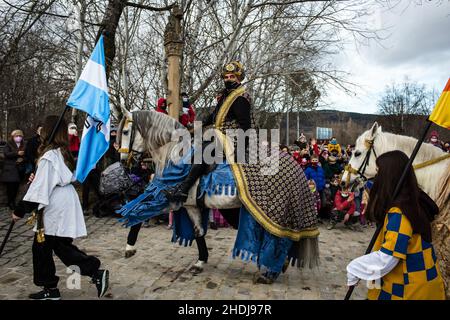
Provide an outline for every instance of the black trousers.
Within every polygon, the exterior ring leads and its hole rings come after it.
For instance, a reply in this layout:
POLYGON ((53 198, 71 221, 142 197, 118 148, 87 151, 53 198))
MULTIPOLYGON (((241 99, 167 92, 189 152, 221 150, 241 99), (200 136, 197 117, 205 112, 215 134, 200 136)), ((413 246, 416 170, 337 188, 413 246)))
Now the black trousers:
POLYGON ((79 269, 81 275, 93 277, 97 272, 101 264, 100 260, 93 256, 89 256, 72 244, 73 239, 69 238, 45 235, 45 241, 42 243, 38 243, 35 236, 32 248, 33 260, 33 276, 35 285, 47 288, 53 288, 57 287, 59 278, 56 274, 55 264, 53 258, 53 253, 68 267, 73 266, 77 266, 79 269))
POLYGON ((20 184, 20 182, 6 182, 7 196, 8 205, 15 205, 16 203, 15 201, 19 190, 20 184))

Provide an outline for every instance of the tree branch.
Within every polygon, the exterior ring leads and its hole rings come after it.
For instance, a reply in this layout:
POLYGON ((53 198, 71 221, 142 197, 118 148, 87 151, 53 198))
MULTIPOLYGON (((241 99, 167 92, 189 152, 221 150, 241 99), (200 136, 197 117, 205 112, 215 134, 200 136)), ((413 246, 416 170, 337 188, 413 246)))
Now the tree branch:
POLYGON ((126 6, 128 6, 146 10, 155 11, 159 11, 157 12, 163 11, 167 11, 172 9, 175 5, 175 3, 165 7, 155 7, 146 5, 138 4, 130 2, 126 2, 126 6))

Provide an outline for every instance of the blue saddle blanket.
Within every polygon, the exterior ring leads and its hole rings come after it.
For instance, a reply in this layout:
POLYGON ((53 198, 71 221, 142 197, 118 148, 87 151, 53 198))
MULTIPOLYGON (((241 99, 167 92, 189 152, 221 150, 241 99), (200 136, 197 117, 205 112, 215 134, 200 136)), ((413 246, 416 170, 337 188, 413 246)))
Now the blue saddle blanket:
MULTIPOLYGON (((162 191, 166 189, 174 186, 183 181, 189 173, 191 165, 188 160, 191 158, 191 154, 189 154, 176 164, 171 161, 164 169, 162 175, 155 175, 154 179, 147 185, 142 195, 124 205, 121 209, 116 212, 123 216, 120 221, 125 223, 127 227, 140 223, 148 219, 153 218, 169 211, 169 203, 162 191)), ((199 185, 200 190, 198 197, 205 195, 218 195, 222 194, 229 195, 235 195, 237 191, 235 181, 230 167, 228 163, 224 162, 216 165, 216 169, 201 177, 199 185)))

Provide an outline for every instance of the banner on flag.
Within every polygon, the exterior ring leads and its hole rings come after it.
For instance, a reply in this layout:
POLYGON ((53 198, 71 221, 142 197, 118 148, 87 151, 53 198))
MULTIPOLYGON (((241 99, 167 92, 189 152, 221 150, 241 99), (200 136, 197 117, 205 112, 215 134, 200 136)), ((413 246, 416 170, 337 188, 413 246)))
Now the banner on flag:
POLYGON ((445 128, 450 129, 450 77, 447 83, 430 116, 429 115, 429 120, 445 128))
POLYGON ((67 105, 85 112, 88 114, 84 126, 77 163, 75 176, 78 181, 83 182, 89 173, 96 165, 96 164, 109 148, 110 126, 110 111, 108 90, 106 78, 106 70, 103 39, 102 35, 97 43, 68 100, 67 105))

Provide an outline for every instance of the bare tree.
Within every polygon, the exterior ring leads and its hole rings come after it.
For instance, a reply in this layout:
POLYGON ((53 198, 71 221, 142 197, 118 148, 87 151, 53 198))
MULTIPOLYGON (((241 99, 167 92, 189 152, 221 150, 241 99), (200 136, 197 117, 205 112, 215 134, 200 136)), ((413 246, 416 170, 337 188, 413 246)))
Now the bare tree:
POLYGON ((406 134, 406 125, 411 119, 411 115, 428 115, 433 107, 436 93, 432 91, 427 90, 426 86, 417 83, 409 82, 405 82, 400 84, 393 83, 389 86, 387 86, 382 96, 378 102, 378 110, 379 114, 387 116, 385 119, 385 123, 391 131, 401 134, 406 134))

